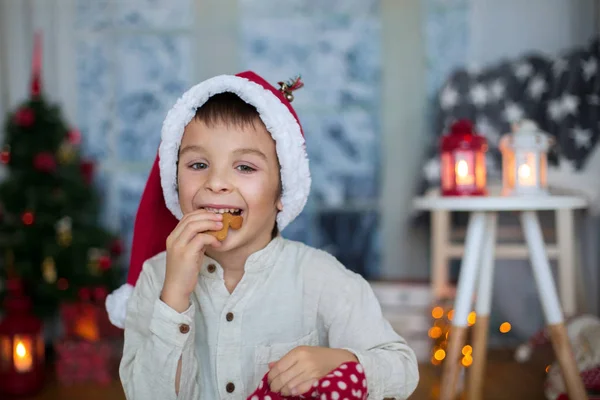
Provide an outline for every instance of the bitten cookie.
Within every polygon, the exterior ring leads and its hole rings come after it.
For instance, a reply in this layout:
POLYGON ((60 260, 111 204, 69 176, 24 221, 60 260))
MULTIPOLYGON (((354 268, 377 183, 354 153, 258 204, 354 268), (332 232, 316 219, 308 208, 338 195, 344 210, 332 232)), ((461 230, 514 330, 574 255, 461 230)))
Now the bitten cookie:
POLYGON ((222 219, 223 227, 220 231, 213 231, 207 232, 216 237, 220 241, 224 241, 227 236, 229 228, 237 230, 241 228, 243 221, 243 217, 239 215, 234 215, 230 213, 223 213, 223 221, 222 219))

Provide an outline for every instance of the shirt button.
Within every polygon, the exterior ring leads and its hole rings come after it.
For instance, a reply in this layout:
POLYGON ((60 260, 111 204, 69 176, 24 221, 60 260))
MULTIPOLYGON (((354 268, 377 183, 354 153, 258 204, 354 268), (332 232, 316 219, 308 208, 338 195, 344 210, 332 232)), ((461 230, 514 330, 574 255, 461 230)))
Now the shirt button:
POLYGON ((215 264, 209 264, 207 268, 208 272, 210 273, 214 273, 216 269, 216 268, 215 264))
POLYGON ((235 386, 232 382, 228 382, 226 386, 226 390, 229 394, 230 393, 234 392, 235 388, 235 386))
POLYGON ((190 328, 188 324, 181 324, 179 327, 180 332, 183 334, 185 334, 189 332, 190 330, 190 328))
POLYGON ((234 314, 231 312, 230 312, 226 314, 226 320, 230 322, 231 321, 234 319, 234 314))

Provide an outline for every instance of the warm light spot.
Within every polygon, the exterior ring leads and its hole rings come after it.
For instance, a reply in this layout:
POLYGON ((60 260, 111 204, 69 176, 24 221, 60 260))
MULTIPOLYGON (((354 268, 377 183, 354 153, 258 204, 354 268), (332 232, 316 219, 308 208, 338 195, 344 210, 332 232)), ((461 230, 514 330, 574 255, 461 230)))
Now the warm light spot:
POLYGON ((505 322, 501 324, 499 329, 501 333, 508 333, 511 329, 511 324, 507 322, 505 322))
POLYGON ((472 347, 469 345, 465 345, 462 350, 462 354, 465 356, 470 356, 472 353, 472 347))
POLYGON ((433 327, 429 329, 429 337, 435 339, 439 338, 442 334, 443 333, 441 328, 439 327, 433 327))
POLYGON ((531 168, 529 165, 525 164, 522 165, 518 167, 518 174, 520 178, 529 178, 531 175, 531 168))
POLYGON ((26 356, 27 355, 27 351, 26 348, 22 342, 19 342, 16 347, 16 354, 20 357, 22 358, 26 356))
POLYGON ((551 365, 547 365, 545 369, 545 372, 548 373, 551 367, 551 365))
POLYGON ((436 359, 434 358, 436 357, 432 357, 431 359, 431 363, 434 365, 440 365, 441 363, 441 361, 436 359))
POLYGON ((450 310, 448 313, 448 320, 452 321, 454 313, 454 310, 450 310))
POLYGON ((473 358, 469 355, 465 355, 462 359, 462 365, 466 367, 467 367, 471 365, 473 361, 473 358))
POLYGON ((470 312, 467 319, 469 326, 472 326, 476 321, 476 314, 473 310, 472 312, 470 312))
POLYGON ((446 354, 444 350, 442 349, 438 349, 434 354, 434 358, 437 360, 441 361, 445 358, 446 354))
POLYGON ((433 308, 432 313, 432 317, 436 319, 438 319, 442 317, 443 315, 443 310, 440 306, 433 308))
POLYGON ((460 177, 464 177, 468 175, 469 174, 469 170, 468 163, 464 160, 460 160, 456 165, 455 169, 456 175, 460 177))

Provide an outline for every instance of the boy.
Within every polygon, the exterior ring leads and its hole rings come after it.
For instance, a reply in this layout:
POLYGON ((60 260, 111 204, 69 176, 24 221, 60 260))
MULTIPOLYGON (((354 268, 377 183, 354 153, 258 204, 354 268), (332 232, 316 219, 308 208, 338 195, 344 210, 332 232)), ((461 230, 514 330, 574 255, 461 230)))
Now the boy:
POLYGON ((119 372, 128 400, 175 399, 246 399, 267 373, 270 389, 285 396, 307 394, 313 385, 343 363, 359 362, 365 374, 369 399, 407 398, 417 386, 418 372, 414 353, 383 317, 379 305, 368 283, 325 252, 282 238, 279 234, 302 210, 309 195, 310 177, 303 133, 291 103, 294 89, 302 85, 297 81, 282 85, 279 91, 251 71, 232 76, 219 76, 200 83, 185 93, 168 114, 163 126, 158 165, 155 161, 137 216, 128 284, 109 297, 106 304, 114 324, 122 326, 123 301, 127 301, 124 354, 119 372), (238 230, 229 230, 223 242, 211 234, 222 229, 225 214, 239 216, 243 221, 238 230))

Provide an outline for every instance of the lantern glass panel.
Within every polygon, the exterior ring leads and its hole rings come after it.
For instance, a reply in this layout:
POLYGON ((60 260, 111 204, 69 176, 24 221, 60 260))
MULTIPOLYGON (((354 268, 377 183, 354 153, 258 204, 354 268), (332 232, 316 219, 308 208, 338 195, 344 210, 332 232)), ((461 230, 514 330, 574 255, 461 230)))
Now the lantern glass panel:
POLYGON ((12 353, 11 338, 8 336, 0 336, 0 372, 4 372, 9 370, 11 366, 12 362, 12 353))
POLYGON ((486 185, 486 173, 485 154, 482 152, 477 152, 475 156, 476 156, 475 171, 475 176, 477 189, 483 190, 486 185))
POLYGON ((449 153, 441 153, 441 182, 443 190, 449 190, 454 187, 454 183, 453 162, 452 155, 449 153))

